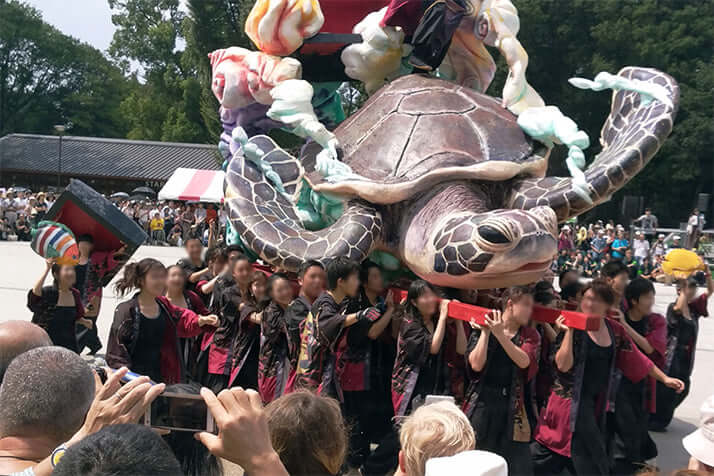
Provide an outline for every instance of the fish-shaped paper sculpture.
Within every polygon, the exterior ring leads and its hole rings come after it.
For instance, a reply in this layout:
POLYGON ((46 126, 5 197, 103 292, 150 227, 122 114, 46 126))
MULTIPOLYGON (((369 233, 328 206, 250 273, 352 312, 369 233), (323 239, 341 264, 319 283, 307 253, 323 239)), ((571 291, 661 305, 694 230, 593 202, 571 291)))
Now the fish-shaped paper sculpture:
POLYGON ((37 230, 33 231, 33 238, 31 244, 32 250, 44 258, 57 258, 57 263, 61 265, 74 265, 78 264, 79 258, 79 249, 74 235, 71 230, 64 225, 60 223, 49 221, 43 221, 38 224, 37 230))
POLYGON ((681 249, 674 249, 668 252, 662 264, 662 270, 667 274, 672 276, 677 279, 686 279, 697 271, 703 270, 705 265, 701 257, 691 250, 681 249))

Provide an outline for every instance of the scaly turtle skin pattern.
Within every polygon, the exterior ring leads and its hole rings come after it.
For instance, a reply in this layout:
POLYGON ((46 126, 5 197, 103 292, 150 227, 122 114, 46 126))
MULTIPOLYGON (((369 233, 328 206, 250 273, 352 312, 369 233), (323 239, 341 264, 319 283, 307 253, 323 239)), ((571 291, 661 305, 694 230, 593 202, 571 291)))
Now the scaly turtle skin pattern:
POLYGON ((591 201, 585 200, 573 190, 571 178, 545 177, 549 148, 528 138, 516 124, 516 117, 501 107, 495 99, 448 82, 420 75, 404 76, 381 89, 357 112, 336 129, 341 160, 351 167, 356 176, 332 184, 314 170, 319 147, 310 143, 297 160, 264 135, 249 139, 267 154, 263 158, 280 177, 288 195, 297 196, 302 186, 345 199, 344 213, 335 223, 321 230, 309 231, 301 225, 295 205, 264 176, 260 168, 237 151, 229 165, 226 181, 226 197, 232 223, 243 239, 264 261, 295 272, 304 259, 324 261, 340 255, 363 261, 374 249, 391 252, 414 272, 435 285, 463 288, 493 288, 535 281, 541 277, 557 251, 557 223, 577 215, 606 200, 646 165, 671 131, 680 92, 674 79, 656 70, 628 66, 618 74, 629 78, 655 82, 667 88, 674 108, 655 101, 643 106, 637 92, 621 91, 614 92, 611 112, 602 130, 602 151, 585 172, 591 201))

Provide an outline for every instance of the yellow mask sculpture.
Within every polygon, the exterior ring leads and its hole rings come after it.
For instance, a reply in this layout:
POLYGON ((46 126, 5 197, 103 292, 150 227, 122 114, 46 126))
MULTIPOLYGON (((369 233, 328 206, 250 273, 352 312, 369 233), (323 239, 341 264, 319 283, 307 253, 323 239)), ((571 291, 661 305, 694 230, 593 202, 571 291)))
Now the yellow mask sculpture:
POLYGON ((684 249, 673 249, 667 253, 662 264, 662 270, 667 274, 672 276, 677 279, 685 279, 697 271, 703 270, 705 267, 703 260, 695 252, 684 249))

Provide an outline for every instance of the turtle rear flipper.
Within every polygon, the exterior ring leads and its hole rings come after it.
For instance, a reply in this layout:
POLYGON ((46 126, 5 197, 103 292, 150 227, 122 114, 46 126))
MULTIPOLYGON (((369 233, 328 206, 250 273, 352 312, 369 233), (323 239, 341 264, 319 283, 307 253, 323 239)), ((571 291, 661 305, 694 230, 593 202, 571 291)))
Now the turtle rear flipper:
POLYGON ((281 193, 273 182, 268 180, 258 164, 246 159, 240 152, 229 163, 226 178, 226 202, 229 208, 231 222, 247 245, 268 263, 290 271, 297 271, 302 262, 312 259, 324 262, 336 256, 345 256, 360 262, 369 254, 382 231, 382 219, 376 209, 363 201, 357 200, 348 202, 341 217, 332 226, 316 231, 307 231, 301 224, 296 207, 285 195, 294 195, 302 179, 303 172, 302 167, 296 159, 279 147, 268 136, 257 136, 249 140, 266 154, 261 158, 270 165, 280 178, 286 194, 281 193))
POLYGON ((671 132, 679 101, 679 86, 672 77, 655 69, 635 67, 625 67, 617 74, 628 79, 650 82, 662 86, 666 91, 671 104, 656 101, 644 102, 637 91, 617 90, 613 92, 611 111, 602 129, 600 141, 603 149, 585 171, 586 190, 577 190, 572 178, 560 177, 530 178, 521 180, 514 184, 514 190, 509 207, 526 210, 539 205, 547 205, 554 209, 561 222, 578 215, 607 200, 645 167, 671 132), (590 203, 582 195, 583 191, 590 199, 590 203))

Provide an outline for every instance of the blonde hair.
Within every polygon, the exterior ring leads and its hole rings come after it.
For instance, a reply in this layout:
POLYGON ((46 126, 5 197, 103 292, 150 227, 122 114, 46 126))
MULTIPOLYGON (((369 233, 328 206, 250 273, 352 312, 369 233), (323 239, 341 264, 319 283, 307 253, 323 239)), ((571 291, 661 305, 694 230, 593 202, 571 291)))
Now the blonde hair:
POLYGON ((403 457, 404 472, 409 476, 424 476, 426 463, 429 458, 451 456, 475 448, 476 440, 474 431, 468 419, 457 406, 450 402, 439 402, 420 407, 404 420, 400 432, 400 440, 403 457))

